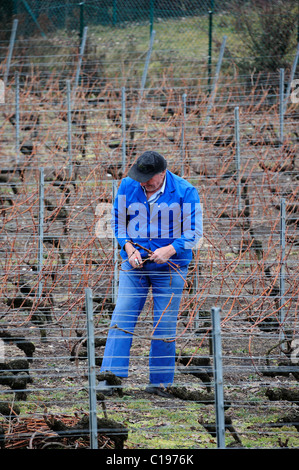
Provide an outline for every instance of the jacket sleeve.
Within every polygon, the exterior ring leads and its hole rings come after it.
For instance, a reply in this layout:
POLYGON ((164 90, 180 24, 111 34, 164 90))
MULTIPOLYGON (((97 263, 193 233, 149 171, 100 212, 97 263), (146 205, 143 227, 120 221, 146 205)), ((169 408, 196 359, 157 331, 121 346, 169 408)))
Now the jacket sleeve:
POLYGON ((175 239, 172 244, 178 255, 182 255, 184 250, 191 249, 199 246, 203 235, 203 227, 202 208, 197 190, 193 187, 187 189, 183 201, 181 211, 182 209, 181 226, 182 226, 181 233, 181 237, 175 239))

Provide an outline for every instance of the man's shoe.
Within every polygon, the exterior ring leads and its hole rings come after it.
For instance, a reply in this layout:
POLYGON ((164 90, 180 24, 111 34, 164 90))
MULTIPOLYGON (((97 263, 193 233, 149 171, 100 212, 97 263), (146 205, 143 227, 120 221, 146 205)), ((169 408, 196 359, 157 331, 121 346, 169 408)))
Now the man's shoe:
POLYGON ((163 387, 151 385, 148 385, 145 390, 148 393, 153 394, 166 398, 173 398, 173 395, 172 395, 166 391, 163 387))

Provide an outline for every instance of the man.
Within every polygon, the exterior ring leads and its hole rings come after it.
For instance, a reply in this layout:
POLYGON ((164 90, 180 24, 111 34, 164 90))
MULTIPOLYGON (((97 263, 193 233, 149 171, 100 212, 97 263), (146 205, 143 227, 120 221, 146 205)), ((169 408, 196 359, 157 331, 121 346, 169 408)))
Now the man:
MULTIPOLYGON (((189 264, 192 258, 192 248, 196 246, 202 237, 202 214, 198 192, 191 184, 167 170, 167 163, 163 156, 153 151, 146 151, 137 160, 121 183, 112 209, 112 227, 121 249, 122 265, 119 277, 118 297, 112 318, 101 368, 102 372, 111 372, 121 378, 128 376, 128 372, 132 337, 139 316, 144 306, 150 286, 152 288, 154 311, 149 362, 149 384, 145 391, 166 396, 165 388, 172 384, 174 377, 176 324, 181 299, 189 264)), ((104 392, 109 388, 106 381, 101 381, 96 389, 104 392)))

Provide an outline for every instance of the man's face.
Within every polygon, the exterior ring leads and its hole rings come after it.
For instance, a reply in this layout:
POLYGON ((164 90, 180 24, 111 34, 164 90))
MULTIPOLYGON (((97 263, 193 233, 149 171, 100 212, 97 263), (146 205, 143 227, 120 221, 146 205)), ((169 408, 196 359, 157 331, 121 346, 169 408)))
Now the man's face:
POLYGON ((162 172, 155 175, 149 180, 147 182, 141 183, 140 183, 142 187, 144 187, 147 192, 155 192, 159 190, 162 187, 166 171, 166 170, 162 172))

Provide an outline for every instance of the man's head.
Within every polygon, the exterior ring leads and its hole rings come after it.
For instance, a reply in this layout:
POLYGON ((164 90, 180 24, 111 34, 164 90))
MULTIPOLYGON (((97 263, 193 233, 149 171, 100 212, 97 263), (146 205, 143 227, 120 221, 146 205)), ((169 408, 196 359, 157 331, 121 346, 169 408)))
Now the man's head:
POLYGON ((128 176, 137 181, 141 183, 145 183, 151 179, 156 175, 166 171, 167 163, 163 156, 157 152, 153 151, 146 151, 138 158, 136 162, 131 168, 128 173, 128 176))
POLYGON ((159 190, 163 185, 163 184, 166 171, 165 169, 164 171, 159 173, 155 175, 147 181, 139 184, 145 189, 147 193, 153 193, 159 190))

